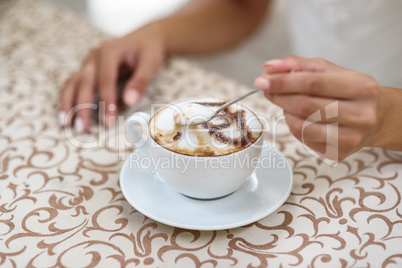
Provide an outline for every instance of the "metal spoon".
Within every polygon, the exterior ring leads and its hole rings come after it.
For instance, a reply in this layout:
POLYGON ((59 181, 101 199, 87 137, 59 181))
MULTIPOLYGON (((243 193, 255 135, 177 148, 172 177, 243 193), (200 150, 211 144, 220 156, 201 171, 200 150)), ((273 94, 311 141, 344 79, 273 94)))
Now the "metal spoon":
POLYGON ((241 96, 226 103, 218 109, 215 111, 209 116, 204 119, 200 120, 197 120, 197 122, 189 124, 185 124, 189 126, 194 126, 207 123, 209 121, 214 117, 220 112, 228 107, 233 104, 255 93, 260 91, 260 89, 254 89, 241 96))

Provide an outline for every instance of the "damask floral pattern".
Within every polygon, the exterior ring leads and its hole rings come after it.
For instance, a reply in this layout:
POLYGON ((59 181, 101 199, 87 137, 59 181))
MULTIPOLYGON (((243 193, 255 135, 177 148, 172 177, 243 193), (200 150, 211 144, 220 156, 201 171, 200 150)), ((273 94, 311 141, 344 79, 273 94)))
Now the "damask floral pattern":
MULTIPOLYGON (((91 47, 108 37, 97 31, 84 21, 66 12, 43 3, 30 0, 3 0, 0 5, 0 167, 0 266, 7 267, 251 267, 402 267, 402 209, 401 200, 402 178, 402 154, 378 149, 365 149, 333 167, 312 157, 299 142, 290 135, 281 116, 280 110, 262 98, 253 95, 246 103, 273 123, 266 139, 288 156, 294 172, 294 185, 290 197, 276 212, 256 222, 239 228, 217 231, 199 231, 176 228, 153 221, 132 208, 124 198, 118 183, 119 172, 124 160, 133 149, 125 139, 123 123, 107 133, 94 123, 89 133, 72 140, 73 133, 59 128, 56 119, 58 91, 69 74, 78 67, 82 58, 91 47)), ((149 90, 141 109, 149 109, 149 103, 166 103, 179 98, 203 95, 230 98, 246 91, 246 87, 201 68, 185 60, 174 58, 169 60, 149 90)))

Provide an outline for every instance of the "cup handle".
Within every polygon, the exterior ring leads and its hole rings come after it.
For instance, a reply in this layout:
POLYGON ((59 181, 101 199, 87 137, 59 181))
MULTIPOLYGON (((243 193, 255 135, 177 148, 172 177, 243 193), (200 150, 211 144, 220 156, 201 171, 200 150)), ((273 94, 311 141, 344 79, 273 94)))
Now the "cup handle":
POLYGON ((150 155, 149 145, 148 124, 150 120, 150 115, 146 113, 142 112, 136 112, 130 116, 127 120, 125 129, 128 140, 134 144, 137 150, 140 150, 150 155), (141 125, 141 133, 137 129, 137 125, 141 125))

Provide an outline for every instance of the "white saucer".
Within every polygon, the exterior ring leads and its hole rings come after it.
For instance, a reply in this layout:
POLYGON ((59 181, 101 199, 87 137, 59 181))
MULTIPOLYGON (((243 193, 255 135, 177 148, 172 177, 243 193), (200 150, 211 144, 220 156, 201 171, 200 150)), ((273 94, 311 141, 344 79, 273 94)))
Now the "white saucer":
MULTIPOLYGON (((223 198, 211 200, 198 200, 187 197, 179 193, 168 185, 156 174, 152 174, 153 166, 142 168, 135 164, 130 165, 130 158, 125 161, 120 174, 120 184, 123 194, 128 202, 137 210, 148 217, 162 223, 176 227, 198 230, 220 230, 243 226, 256 221, 270 214, 280 207, 286 200, 291 192, 293 181, 292 171, 285 157, 276 148, 264 147, 262 151, 260 164, 245 184, 237 191, 223 198)), ((134 153, 142 155, 142 151, 135 151, 134 153)), ((136 159, 141 159, 137 154, 136 159)))

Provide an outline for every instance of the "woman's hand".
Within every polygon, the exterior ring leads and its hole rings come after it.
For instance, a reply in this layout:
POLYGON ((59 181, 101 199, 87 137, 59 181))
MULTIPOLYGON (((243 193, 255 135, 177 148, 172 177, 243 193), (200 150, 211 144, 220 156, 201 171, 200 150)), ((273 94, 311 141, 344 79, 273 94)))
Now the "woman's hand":
POLYGON ((343 68, 320 58, 309 59, 292 56, 279 60, 275 60, 265 63, 263 67, 265 74, 256 79, 255 85, 262 90, 267 98, 275 104, 283 108, 287 124, 292 134, 303 143, 327 158, 334 160, 342 160, 363 147, 375 145, 384 109, 381 104, 379 96, 380 88, 377 82, 370 76, 343 68))
POLYGON ((60 125, 67 126, 73 123, 75 131, 79 132, 83 132, 87 130, 89 125, 91 110, 88 105, 93 103, 95 90, 99 92, 99 101, 105 103, 105 114, 104 119, 106 127, 111 127, 114 123, 117 110, 116 102, 117 94, 116 85, 119 77, 128 73, 130 77, 124 87, 123 96, 123 100, 126 105, 132 106, 139 102, 147 87, 160 68, 165 58, 165 43, 163 33, 158 24, 150 24, 124 37, 103 42, 99 47, 90 51, 83 63, 81 69, 72 75, 66 82, 61 92, 59 103, 59 112, 58 116, 60 125), (74 115, 74 119, 72 119, 72 107, 76 107, 77 111, 74 115))
POLYGON ((223 49, 231 46, 237 43, 254 31, 263 19, 270 1, 252 0, 224 0, 220 1, 212 0, 192 1, 177 13, 149 24, 125 37, 105 42, 98 48, 90 52, 79 71, 71 76, 66 83, 61 94, 59 106, 59 121, 61 125, 66 126, 72 124, 71 108, 79 105, 74 115, 74 127, 77 132, 82 132, 88 129, 90 114, 90 109, 80 104, 84 104, 88 107, 93 101, 94 92, 98 90, 100 101, 105 102, 105 124, 108 128, 114 123, 116 112, 116 82, 124 69, 128 69, 131 73, 131 77, 124 88, 123 99, 127 105, 132 106, 137 103, 146 89, 150 81, 159 69, 167 54, 195 54, 206 53, 223 49))

